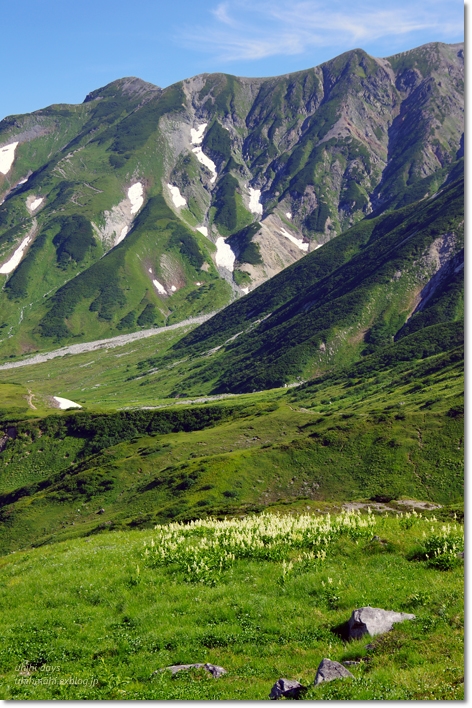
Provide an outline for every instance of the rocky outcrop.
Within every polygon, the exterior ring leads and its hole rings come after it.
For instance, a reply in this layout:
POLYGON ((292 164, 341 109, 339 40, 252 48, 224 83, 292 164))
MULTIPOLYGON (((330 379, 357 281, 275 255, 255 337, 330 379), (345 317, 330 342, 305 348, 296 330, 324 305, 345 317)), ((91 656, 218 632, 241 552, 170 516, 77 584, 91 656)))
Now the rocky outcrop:
POLYGON ((318 667, 314 682, 315 686, 323 682, 326 682, 338 679, 354 678, 350 671, 344 667, 341 663, 324 658, 318 667))
POLYGON ((354 610, 348 622, 348 639, 360 639, 366 634, 373 636, 385 633, 391 630, 394 624, 408 620, 415 620, 415 614, 403 613, 367 606, 354 610))
POLYGON ((5 448, 7 444, 10 439, 16 439, 18 432, 17 434, 17 429, 13 426, 9 426, 6 430, 3 436, 0 437, 0 452, 2 452, 5 448))
POLYGON ((214 678, 218 678, 227 673, 227 671, 222 667, 208 663, 196 663, 194 664, 186 664, 174 665, 163 668, 158 670, 153 673, 158 673, 164 671, 170 671, 174 676, 177 672, 193 669, 200 669, 202 668, 209 672, 214 678))
POLYGON ((273 685, 269 696, 270 700, 277 700, 281 698, 295 699, 296 700, 300 698, 301 693, 306 691, 308 689, 297 681, 281 678, 273 685))

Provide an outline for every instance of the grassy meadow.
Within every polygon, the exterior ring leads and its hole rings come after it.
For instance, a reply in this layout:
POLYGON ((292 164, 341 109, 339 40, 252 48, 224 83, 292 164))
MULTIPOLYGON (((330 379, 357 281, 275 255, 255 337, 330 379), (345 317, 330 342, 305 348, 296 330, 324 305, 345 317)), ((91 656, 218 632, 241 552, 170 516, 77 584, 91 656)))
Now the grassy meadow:
POLYGON ((305 699, 382 700, 461 700, 463 696, 463 649, 462 562, 455 553, 462 548, 462 529, 454 519, 446 526, 427 513, 428 519, 418 514, 368 515, 262 515, 239 521, 166 526, 151 530, 118 532, 55 544, 8 555, 1 560, 0 604, 4 618, 0 646, 1 698, 21 700, 66 699, 266 699, 274 682, 280 677, 297 679, 309 687, 305 699), (356 607, 367 605, 414 613, 417 619, 399 624, 387 635, 347 642, 342 639, 342 625, 356 607), (315 671, 322 657, 359 662, 349 667, 355 680, 336 681, 313 688, 315 671), (175 663, 208 663, 224 666, 228 673, 217 680, 202 670, 179 673, 175 676, 157 670, 175 663))

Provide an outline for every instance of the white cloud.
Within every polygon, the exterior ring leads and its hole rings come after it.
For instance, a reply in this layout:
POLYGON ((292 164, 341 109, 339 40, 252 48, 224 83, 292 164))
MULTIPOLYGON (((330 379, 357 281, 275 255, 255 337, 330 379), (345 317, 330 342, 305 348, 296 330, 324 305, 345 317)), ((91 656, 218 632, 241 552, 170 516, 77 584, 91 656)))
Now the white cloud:
POLYGON ((236 27, 238 26, 238 22, 233 19, 229 14, 229 3, 225 2, 217 6, 213 12, 214 17, 220 22, 229 26, 236 27))
POLYGON ((432 0, 428 4, 421 0, 398 0, 395 4, 386 1, 381 5, 370 0, 354 3, 343 0, 320 1, 310 0, 292 3, 287 0, 276 0, 272 2, 241 0, 228 0, 217 5, 207 26, 188 28, 181 33, 180 40, 186 45, 215 55, 220 61, 255 60, 278 55, 293 55, 302 54, 315 48, 342 45, 347 48, 418 33, 429 33, 431 38, 423 41, 454 41, 463 31, 461 12, 451 12, 451 4, 443 0, 432 0))

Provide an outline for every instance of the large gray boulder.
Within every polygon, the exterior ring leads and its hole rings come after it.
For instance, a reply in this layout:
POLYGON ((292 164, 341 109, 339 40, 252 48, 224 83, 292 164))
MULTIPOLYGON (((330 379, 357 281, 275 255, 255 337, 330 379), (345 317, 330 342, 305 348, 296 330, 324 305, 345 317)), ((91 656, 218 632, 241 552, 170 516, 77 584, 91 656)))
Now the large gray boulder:
POLYGON ((283 678, 279 678, 272 688, 269 696, 270 700, 277 700, 283 697, 286 698, 299 699, 301 692, 306 691, 307 688, 295 680, 290 680, 283 678))
POLYGON ((385 633, 391 630, 394 624, 408 620, 414 620, 416 615, 407 613, 401 613, 368 606, 354 610, 348 623, 348 639, 358 639, 362 637, 366 634, 373 636, 385 633))
POLYGON ((326 658, 324 658, 319 665, 315 678, 314 683, 315 686, 321 683, 338 679, 350 678, 354 678, 353 674, 340 663, 326 658))
POLYGON ((198 669, 202 668, 206 670, 211 673, 213 677, 218 678, 228 672, 222 667, 207 663, 204 664, 200 663, 196 663, 194 664, 185 664, 168 666, 163 669, 159 669, 156 673, 164 671, 170 671, 173 675, 180 671, 194 669, 198 669))

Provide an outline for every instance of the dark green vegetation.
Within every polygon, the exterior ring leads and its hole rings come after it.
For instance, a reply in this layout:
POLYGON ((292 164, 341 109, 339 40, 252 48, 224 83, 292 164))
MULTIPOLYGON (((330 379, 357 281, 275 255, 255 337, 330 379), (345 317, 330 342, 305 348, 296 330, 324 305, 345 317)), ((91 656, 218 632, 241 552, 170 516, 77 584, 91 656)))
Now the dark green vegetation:
POLYGON ((231 140, 230 133, 226 129, 222 127, 218 120, 215 120, 206 133, 202 146, 203 150, 207 154, 216 162, 219 167, 231 157, 231 140))
POLYGON ((258 231, 260 227, 260 223, 256 222, 248 226, 232 235, 228 240, 228 242, 237 256, 237 261, 239 265, 246 263, 253 265, 257 265, 263 263, 259 245, 251 240, 258 231))
POLYGON ((91 224, 83 217, 76 215, 75 216, 63 219, 60 223, 60 229, 52 241, 57 250, 57 260, 60 266, 66 267, 69 261, 73 260, 78 263, 84 260, 87 250, 95 245, 91 224))

